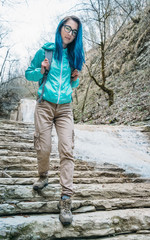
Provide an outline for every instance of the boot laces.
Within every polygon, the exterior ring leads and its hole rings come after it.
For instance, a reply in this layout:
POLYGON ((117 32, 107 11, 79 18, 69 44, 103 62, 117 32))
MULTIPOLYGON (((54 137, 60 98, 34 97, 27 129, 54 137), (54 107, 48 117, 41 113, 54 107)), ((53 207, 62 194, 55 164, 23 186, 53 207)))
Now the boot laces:
POLYGON ((68 203, 65 199, 63 202, 63 208, 65 213, 70 213, 70 208, 69 207, 70 203, 68 203))

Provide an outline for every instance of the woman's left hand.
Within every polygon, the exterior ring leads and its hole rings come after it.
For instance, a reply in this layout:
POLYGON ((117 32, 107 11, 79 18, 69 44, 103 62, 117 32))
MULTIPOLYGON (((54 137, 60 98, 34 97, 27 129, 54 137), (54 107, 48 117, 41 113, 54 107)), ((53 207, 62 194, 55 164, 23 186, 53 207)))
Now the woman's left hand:
POLYGON ((71 77, 72 81, 76 81, 79 75, 79 73, 77 69, 75 69, 72 73, 71 77))

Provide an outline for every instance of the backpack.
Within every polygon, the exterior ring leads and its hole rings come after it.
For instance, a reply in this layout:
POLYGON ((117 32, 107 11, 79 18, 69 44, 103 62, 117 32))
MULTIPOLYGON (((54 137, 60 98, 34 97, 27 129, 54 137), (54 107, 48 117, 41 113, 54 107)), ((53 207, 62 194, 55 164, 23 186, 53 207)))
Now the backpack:
MULTIPOLYGON (((45 84, 46 84, 47 77, 50 70, 51 65, 52 61, 53 54, 53 50, 46 50, 45 48, 45 58, 47 58, 49 62, 49 70, 46 69, 42 79, 42 81, 39 81, 39 85, 40 87, 43 83, 42 90, 42 92, 40 97, 38 98, 38 102, 41 103, 43 97, 45 84)), ((71 75, 72 73, 74 70, 75 69, 71 67, 71 75)))

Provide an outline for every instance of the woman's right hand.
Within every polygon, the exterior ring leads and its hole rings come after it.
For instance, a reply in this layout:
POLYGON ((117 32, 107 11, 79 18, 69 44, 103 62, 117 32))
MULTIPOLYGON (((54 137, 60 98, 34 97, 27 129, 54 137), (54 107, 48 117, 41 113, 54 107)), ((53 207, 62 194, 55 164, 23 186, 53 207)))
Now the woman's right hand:
POLYGON ((48 59, 46 57, 43 62, 41 64, 41 74, 44 74, 45 72, 45 70, 49 70, 49 65, 50 67, 48 59))

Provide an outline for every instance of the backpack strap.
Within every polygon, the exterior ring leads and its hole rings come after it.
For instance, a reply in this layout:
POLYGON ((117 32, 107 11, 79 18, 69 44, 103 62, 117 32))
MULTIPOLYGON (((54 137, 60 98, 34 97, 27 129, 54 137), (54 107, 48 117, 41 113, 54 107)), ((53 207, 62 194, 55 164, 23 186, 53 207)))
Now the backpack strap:
MULTIPOLYGON (((72 74, 75 69, 76 68, 71 67, 71 74, 72 76, 72 74)), ((71 84, 72 82, 73 77, 71 76, 71 84)))
POLYGON ((51 66, 52 61, 53 51, 51 50, 45 50, 45 58, 47 58, 49 62, 49 70, 45 70, 45 72, 43 76, 42 82, 40 83, 39 81, 39 85, 40 87, 43 83, 42 89, 42 92, 40 98, 38 100, 39 104, 40 103, 43 97, 45 84, 46 84, 47 77, 51 66))
POLYGON ((52 60, 53 52, 52 50, 45 50, 45 58, 47 58, 49 62, 49 71, 50 69, 52 60))
MULTIPOLYGON (((71 74, 72 76, 72 74, 75 69, 76 68, 71 67, 71 74)), ((73 81, 72 79, 74 78, 71 76, 71 85, 73 81)), ((73 92, 71 97, 72 101, 73 103, 73 92)))

